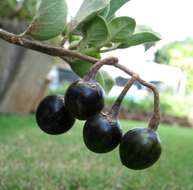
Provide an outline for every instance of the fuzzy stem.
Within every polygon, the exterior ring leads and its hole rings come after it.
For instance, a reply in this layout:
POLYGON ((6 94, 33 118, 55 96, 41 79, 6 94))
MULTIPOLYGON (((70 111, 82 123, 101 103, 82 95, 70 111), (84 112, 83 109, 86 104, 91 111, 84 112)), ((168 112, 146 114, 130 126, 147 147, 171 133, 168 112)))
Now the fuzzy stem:
POLYGON ((118 63, 118 59, 115 57, 109 57, 107 58, 106 58, 97 62, 97 63, 93 65, 83 79, 85 81, 95 80, 96 75, 99 69, 104 65, 116 65, 118 63))
POLYGON ((117 119, 120 109, 121 104, 124 98, 128 91, 131 87, 135 81, 137 77, 138 76, 132 76, 132 78, 128 80, 128 81, 124 88, 116 100, 111 109, 109 113, 109 114, 113 119, 117 119))

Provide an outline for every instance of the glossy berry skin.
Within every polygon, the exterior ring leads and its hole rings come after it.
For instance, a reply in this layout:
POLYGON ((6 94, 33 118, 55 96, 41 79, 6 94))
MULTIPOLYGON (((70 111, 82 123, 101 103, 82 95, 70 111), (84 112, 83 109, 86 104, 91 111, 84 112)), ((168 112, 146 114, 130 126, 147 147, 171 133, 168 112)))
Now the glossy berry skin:
POLYGON ((54 135, 61 134, 69 130, 73 125, 75 121, 75 119, 69 113, 66 109, 64 104, 64 100, 63 96, 61 96, 52 95, 44 98, 40 103, 37 109, 36 114, 36 120, 39 127, 45 132, 49 134, 54 135))
POLYGON ((80 80, 75 82, 70 85, 66 92, 65 99, 66 106, 68 110, 73 116, 74 117, 80 120, 87 120, 88 118, 100 113, 104 106, 104 92, 101 86, 96 82, 84 81, 80 80))
POLYGON ((147 168, 154 164, 159 158, 161 154, 161 146, 159 138, 156 132, 151 129, 147 128, 135 128, 130 130, 123 136, 123 137, 121 141, 119 149, 120 157, 122 164, 128 168, 136 170, 143 169, 147 168))
POLYGON ((113 120, 101 114, 99 114, 89 119, 85 124, 83 130, 83 136, 84 142, 88 149, 96 153, 105 153, 110 151, 117 147, 121 140, 122 136, 122 131, 119 124, 117 120, 113 120))

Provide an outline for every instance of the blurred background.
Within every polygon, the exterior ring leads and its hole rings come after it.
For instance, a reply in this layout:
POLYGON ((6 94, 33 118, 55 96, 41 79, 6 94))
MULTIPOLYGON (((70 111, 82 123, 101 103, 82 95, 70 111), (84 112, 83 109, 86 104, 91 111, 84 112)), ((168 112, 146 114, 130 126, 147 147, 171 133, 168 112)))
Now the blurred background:
MULTIPOLYGON (((157 86, 160 92, 160 105, 162 117, 161 124, 159 131, 163 146, 163 153, 161 159, 151 168, 145 171, 135 172, 122 167, 118 157, 117 150, 107 155, 97 155, 86 150, 82 138, 81 133, 83 122, 77 121, 76 127, 63 136, 57 137, 48 136, 38 129, 33 114, 36 110, 37 106, 43 97, 50 94, 64 94, 68 85, 79 78, 67 64, 58 59, 29 50, 9 44, 0 39, 0 170, 0 189, 20 190, 27 189, 56 189, 65 190, 70 189, 122 190, 139 190, 143 189, 158 190, 193 190, 193 67, 193 28, 191 24, 193 16, 192 8, 193 4, 191 0, 156 0, 134 0, 129 2, 118 11, 117 15, 133 17, 139 25, 148 25, 155 31, 161 34, 162 40, 155 44, 148 44, 137 46, 124 50, 118 50, 103 54, 103 58, 112 55, 118 57, 121 63, 137 73, 144 79, 157 86)), ((133 127, 146 126, 153 109, 153 97, 150 91, 143 86, 136 82, 130 90, 125 98, 121 108, 120 117, 124 132, 133 127)), ((33 16, 36 8, 36 0, 0 0, 0 27, 14 33, 22 32, 33 16)), ((115 82, 106 99, 106 111, 110 108, 129 78, 126 74, 109 66, 103 68, 111 75, 115 82)), ((68 19, 72 20, 79 7, 83 1, 79 0, 73 1, 67 0, 69 11, 68 19)), ((50 43, 56 43, 59 39, 52 39, 50 43)))

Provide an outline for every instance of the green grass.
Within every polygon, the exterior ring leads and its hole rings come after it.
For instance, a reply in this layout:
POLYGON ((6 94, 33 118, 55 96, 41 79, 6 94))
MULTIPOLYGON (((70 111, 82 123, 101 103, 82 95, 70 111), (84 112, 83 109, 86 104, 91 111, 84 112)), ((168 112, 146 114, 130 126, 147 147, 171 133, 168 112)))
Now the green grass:
MULTIPOLYGON (((174 127, 170 127, 163 125, 160 126, 159 133, 162 141, 163 151, 160 160, 151 168, 141 171, 130 170, 121 165, 119 159, 118 150, 105 154, 96 154, 89 151, 85 146, 82 139, 82 130, 83 122, 76 122, 76 125, 66 134, 58 136, 50 136, 45 134, 37 127, 33 116, 2 116, 0 118, 0 190, 193 190, 193 129, 174 127)), ((124 132, 129 128, 137 126, 145 126, 145 123, 129 121, 121 121, 124 132)))

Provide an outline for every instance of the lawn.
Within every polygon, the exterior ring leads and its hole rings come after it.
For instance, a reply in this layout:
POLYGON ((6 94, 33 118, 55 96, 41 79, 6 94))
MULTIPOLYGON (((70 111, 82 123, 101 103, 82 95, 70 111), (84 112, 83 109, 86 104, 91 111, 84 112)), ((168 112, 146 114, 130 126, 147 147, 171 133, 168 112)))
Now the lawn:
MULTIPOLYGON (((50 136, 42 132, 37 126, 33 116, 10 116, 0 115, 0 190, 193 190, 193 129, 174 127, 164 125, 160 125, 159 132, 162 143, 163 151, 160 160, 152 167, 148 169, 140 171, 130 170, 121 165, 119 160, 118 149, 106 154, 96 154, 89 151, 85 146, 82 139, 82 130, 83 122, 76 122, 75 126, 66 134, 58 136, 50 136)), ((144 122, 122 121, 121 123, 124 131, 132 127, 146 126, 144 122)))

